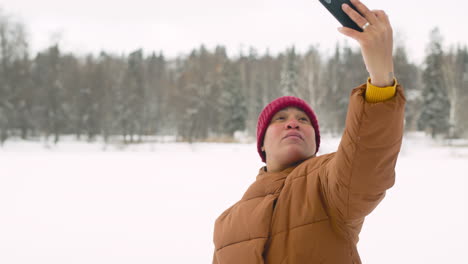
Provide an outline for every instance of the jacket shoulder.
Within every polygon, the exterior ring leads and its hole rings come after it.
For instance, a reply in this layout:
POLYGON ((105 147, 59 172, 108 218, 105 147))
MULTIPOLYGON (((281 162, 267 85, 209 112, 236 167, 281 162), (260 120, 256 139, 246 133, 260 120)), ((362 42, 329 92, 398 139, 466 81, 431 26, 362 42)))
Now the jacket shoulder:
POLYGON ((333 159, 336 154, 336 152, 332 152, 334 153, 330 153, 315 157, 310 158, 304 161, 293 170, 288 177, 286 181, 287 182, 298 178, 303 177, 313 172, 321 169, 325 166, 333 159))

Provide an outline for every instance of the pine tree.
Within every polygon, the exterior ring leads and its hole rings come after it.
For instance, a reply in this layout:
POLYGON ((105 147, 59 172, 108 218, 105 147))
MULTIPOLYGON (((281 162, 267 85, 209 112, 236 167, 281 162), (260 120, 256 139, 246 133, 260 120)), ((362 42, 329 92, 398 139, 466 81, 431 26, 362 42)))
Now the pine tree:
POLYGON ((25 129, 30 126, 28 124, 29 113, 24 96, 28 92, 25 90, 30 88, 28 77, 30 66, 30 62, 28 56, 28 47, 26 39, 25 26, 21 23, 16 21, 0 9, 0 145, 9 137, 7 136, 19 129, 22 131, 22 136, 25 137, 25 129))
POLYGON ((247 102, 242 92, 241 85, 240 70, 236 65, 229 63, 224 68, 225 72, 221 95, 219 99, 220 112, 222 123, 222 132, 232 137, 235 131, 243 131, 246 127, 247 108, 246 104, 247 102))
POLYGON ((401 44, 397 44, 394 53, 394 61, 395 75, 399 84, 401 84, 404 88, 407 101, 405 112, 405 129, 411 131, 417 130, 417 118, 421 112, 422 100, 421 95, 422 91, 422 87, 420 79, 421 72, 417 66, 409 62, 405 46, 401 44))
POLYGON ((466 46, 462 48, 460 46, 457 50, 455 63, 456 67, 455 71, 456 73, 456 79, 455 86, 457 97, 458 104, 455 110, 455 134, 461 137, 468 138, 468 120, 466 117, 466 111, 468 103, 468 50, 466 46))
POLYGON ((168 84, 166 69, 166 62, 162 52, 158 56, 154 53, 147 60, 147 77, 148 95, 145 99, 146 103, 145 113, 146 125, 146 133, 151 134, 157 134, 161 129, 165 127, 164 124, 168 124, 169 116, 166 115, 170 113, 166 110, 164 115, 162 110, 167 109, 169 101, 168 84))
POLYGON ((131 53, 128 58, 128 64, 127 71, 125 75, 124 83, 125 107, 124 115, 121 121, 121 126, 124 132, 124 140, 127 140, 126 135, 130 136, 130 142, 134 142, 134 136, 139 136, 138 140, 141 141, 143 122, 143 116, 145 105, 144 99, 146 95, 143 54, 143 50, 139 49, 131 53))
POLYGON ((423 108, 422 113, 418 121, 418 129, 427 131, 433 138, 437 135, 447 135, 449 131, 450 123, 449 125, 450 103, 448 97, 446 84, 444 80, 443 70, 444 56, 442 48, 442 38, 439 30, 436 28, 431 31, 430 38, 430 42, 427 49, 427 54, 425 60, 425 67, 423 73, 423 80, 424 86, 422 94, 423 96, 423 108))
POLYGON ((36 109, 38 112, 38 117, 41 130, 45 133, 46 141, 50 135, 54 135, 54 143, 58 142, 62 134, 66 132, 66 127, 69 120, 67 120, 67 102, 65 97, 67 87, 64 86, 63 79, 61 55, 58 45, 53 45, 44 52, 37 55, 34 62, 33 73, 33 82, 40 91, 37 101, 39 105, 36 109))
POLYGON ((281 81, 280 86, 282 94, 283 95, 297 96, 302 97, 298 93, 299 80, 298 60, 298 56, 296 55, 295 48, 293 47, 287 51, 283 64, 281 75, 281 81))

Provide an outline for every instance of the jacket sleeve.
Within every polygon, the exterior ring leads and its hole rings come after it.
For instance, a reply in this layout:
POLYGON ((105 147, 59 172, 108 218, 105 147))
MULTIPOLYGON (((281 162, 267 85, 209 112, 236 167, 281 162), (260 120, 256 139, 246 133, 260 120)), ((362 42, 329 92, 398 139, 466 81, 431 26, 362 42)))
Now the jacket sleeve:
POLYGON ((372 84, 371 81, 370 76, 367 81, 366 87, 365 98, 367 102, 373 103, 382 102, 394 97, 394 96, 396 92, 396 87, 399 85, 395 77, 393 80, 393 85, 385 87, 379 87, 372 84))
POLYGON ((347 115, 345 129, 338 149, 334 156, 327 162, 320 174, 323 196, 332 224, 342 233, 349 235, 356 240, 365 217, 374 209, 383 198, 387 189, 393 186, 395 178, 395 166, 402 142, 405 104, 406 100, 401 86, 397 84, 395 96, 388 100, 376 103, 367 102, 365 98, 366 85, 364 84, 352 90, 347 115))

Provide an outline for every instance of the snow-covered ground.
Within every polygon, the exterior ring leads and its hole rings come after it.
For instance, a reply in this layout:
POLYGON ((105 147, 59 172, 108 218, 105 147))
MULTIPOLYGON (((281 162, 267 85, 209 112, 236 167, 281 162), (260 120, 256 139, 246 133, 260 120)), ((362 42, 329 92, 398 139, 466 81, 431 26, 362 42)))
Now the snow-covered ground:
MULTIPOLYGON (((44 143, 12 141, 0 149, 0 264, 51 264, 78 263, 83 264, 210 263, 213 251, 212 236, 214 221, 219 214, 239 199, 255 178, 261 164, 254 144, 208 144, 160 143, 136 145, 123 149, 79 142, 67 141, 51 147, 44 147, 44 143)), ((468 143, 460 142, 451 147, 432 141, 419 134, 406 135, 397 167, 397 182, 380 205, 367 219, 361 234, 359 249, 363 263, 425 263, 468 263, 468 143)), ((320 154, 329 153, 336 149, 339 139, 323 136, 320 154)))

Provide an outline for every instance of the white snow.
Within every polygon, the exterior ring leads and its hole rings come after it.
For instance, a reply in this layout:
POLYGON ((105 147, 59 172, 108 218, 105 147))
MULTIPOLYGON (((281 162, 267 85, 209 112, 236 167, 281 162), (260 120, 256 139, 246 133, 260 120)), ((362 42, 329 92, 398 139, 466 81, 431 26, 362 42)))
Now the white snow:
MULTIPOLYGON (((255 144, 160 143, 133 145, 127 148, 104 147, 102 143, 90 144, 68 140, 56 146, 35 142, 8 141, 0 151, 0 263, 15 264, 52 264, 75 263, 91 264, 150 263, 211 263, 213 248, 212 240, 213 224, 217 216, 240 198, 251 183, 262 165, 256 152, 255 144)), ((450 147, 427 138, 421 134, 406 135, 397 166, 397 181, 378 208, 366 219, 358 245, 363 263, 468 263, 468 191, 468 143, 458 141, 450 147)), ((320 154, 332 152, 339 143, 339 139, 323 136, 320 154)))

